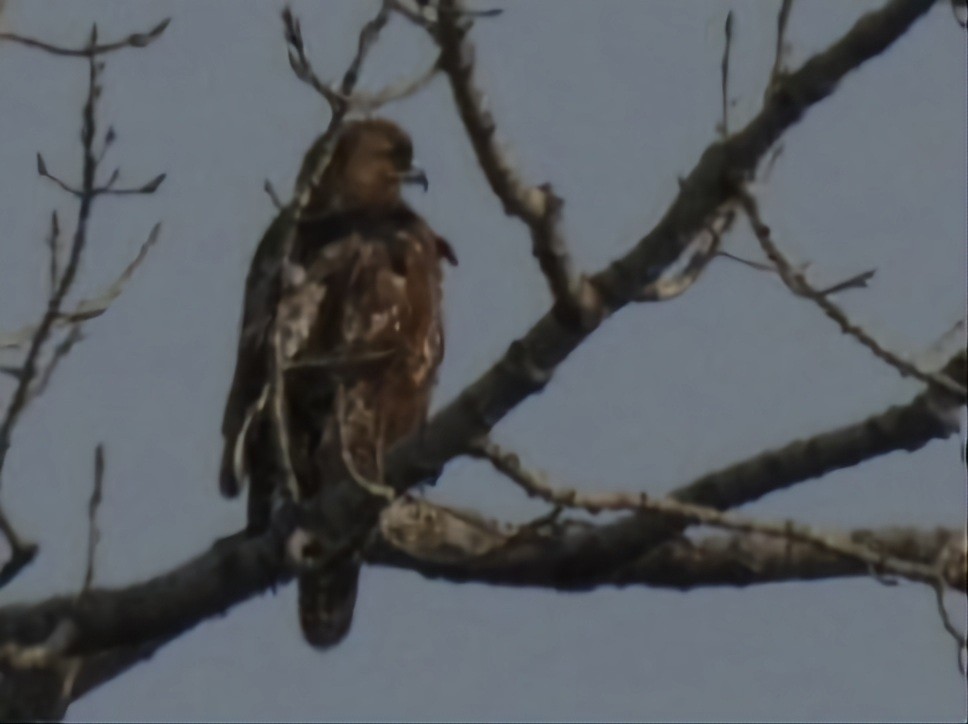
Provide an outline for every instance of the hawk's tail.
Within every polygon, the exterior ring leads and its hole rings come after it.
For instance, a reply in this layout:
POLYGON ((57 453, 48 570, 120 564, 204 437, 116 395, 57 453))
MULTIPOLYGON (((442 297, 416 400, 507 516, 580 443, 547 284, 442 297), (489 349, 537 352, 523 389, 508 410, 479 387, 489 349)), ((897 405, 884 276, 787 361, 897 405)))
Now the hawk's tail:
POLYGON ((303 636, 310 645, 317 648, 326 648, 336 645, 346 636, 351 625, 356 598, 360 565, 353 561, 345 561, 326 571, 307 571, 298 576, 298 595, 299 615, 303 636))

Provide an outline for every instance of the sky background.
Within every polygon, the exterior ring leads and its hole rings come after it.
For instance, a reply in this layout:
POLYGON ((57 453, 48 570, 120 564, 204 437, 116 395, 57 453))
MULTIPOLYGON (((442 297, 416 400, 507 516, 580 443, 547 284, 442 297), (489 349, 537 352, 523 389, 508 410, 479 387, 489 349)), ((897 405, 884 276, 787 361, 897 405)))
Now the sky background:
MULTIPOLYGON (((83 575, 93 447, 103 440, 108 454, 96 583, 121 586, 172 568, 243 524, 244 503, 221 500, 216 485, 222 407, 233 369, 243 285, 251 253, 274 211, 261 186, 267 177, 286 195, 306 147, 329 118, 322 101, 294 78, 286 59, 277 2, 62 2, 10 0, 1 22, 9 29, 59 44, 80 45, 94 20, 107 40, 174 18, 164 37, 148 49, 109 55, 99 120, 118 129, 104 172, 118 164, 130 185, 169 173, 156 196, 98 200, 77 294, 95 293, 117 277, 158 219, 164 223, 160 242, 110 311, 97 320, 18 428, 4 472, 3 504, 23 534, 42 543, 38 560, 0 594, 0 604, 77 590, 83 575)), ((70 707, 69 720, 153 719, 964 720, 965 692, 929 589, 912 585, 887 588, 867 579, 678 593, 641 587, 573 594, 427 581, 408 571, 364 569, 353 631, 340 647, 322 655, 302 644, 293 585, 251 601, 183 636, 143 664, 70 707)), ((544 393, 526 402, 495 429, 497 438, 563 485, 663 493, 713 469, 906 401, 918 391, 769 275, 719 259, 688 294, 669 303, 628 307, 603 325, 560 369, 544 393)), ((503 17, 476 25, 479 74, 506 144, 528 181, 551 181, 566 200, 565 227, 577 264, 599 269, 653 226, 714 134, 719 115, 723 20, 734 9, 731 126, 740 127, 757 111, 772 61, 777 2, 534 2, 509 3, 503 17)), ((758 196, 778 243, 823 285, 876 266, 872 288, 842 295, 839 302, 879 340, 916 358, 960 317, 966 305, 966 37, 943 2, 885 55, 864 66, 784 137, 785 151, 758 196)), ((423 92, 383 111, 408 129, 432 186, 412 203, 456 249, 461 265, 445 273, 447 348, 434 406, 451 399, 548 308, 549 298, 524 229, 504 216, 477 168, 443 77, 423 92)), ((35 173, 35 152, 42 151, 52 172, 74 180, 80 170, 79 113, 85 91, 86 65, 0 43, 0 329, 11 330, 39 318, 45 300, 47 220, 53 207, 72 229, 73 202, 35 173)), ((749 506, 744 512, 829 526, 964 525, 965 491, 957 437, 813 480, 749 506)), ((376 2, 295 3, 312 60, 322 76, 338 79, 376 2)), ((459 459, 449 466, 430 498, 521 521, 544 510, 480 463, 459 459)), ((788 32, 792 67, 832 42, 876 2, 796 2, 788 32)), ((366 66, 362 87, 373 89, 422 71, 435 55, 427 38, 395 18, 366 66)), ((758 258, 756 243, 742 224, 725 242, 733 253, 758 258)), ((955 619, 964 620, 964 600, 951 596, 955 619)))

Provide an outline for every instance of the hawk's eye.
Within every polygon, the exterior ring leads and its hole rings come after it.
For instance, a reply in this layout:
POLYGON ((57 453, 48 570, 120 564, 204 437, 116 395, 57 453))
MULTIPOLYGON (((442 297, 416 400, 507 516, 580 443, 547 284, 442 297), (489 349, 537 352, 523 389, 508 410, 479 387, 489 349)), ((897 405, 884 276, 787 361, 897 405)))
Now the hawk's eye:
POLYGON ((413 153, 412 143, 408 140, 396 142, 391 149, 390 154, 395 166, 401 169, 409 169, 412 163, 413 153))

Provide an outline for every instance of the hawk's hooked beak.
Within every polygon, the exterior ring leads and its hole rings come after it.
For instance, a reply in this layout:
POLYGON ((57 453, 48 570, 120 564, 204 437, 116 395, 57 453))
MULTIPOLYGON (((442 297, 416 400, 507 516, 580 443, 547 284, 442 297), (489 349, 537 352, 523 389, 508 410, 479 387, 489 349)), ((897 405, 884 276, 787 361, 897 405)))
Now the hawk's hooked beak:
POLYGON ((416 164, 411 164, 409 169, 400 173, 398 178, 402 184, 419 184, 426 193, 429 187, 429 182, 425 171, 416 164))

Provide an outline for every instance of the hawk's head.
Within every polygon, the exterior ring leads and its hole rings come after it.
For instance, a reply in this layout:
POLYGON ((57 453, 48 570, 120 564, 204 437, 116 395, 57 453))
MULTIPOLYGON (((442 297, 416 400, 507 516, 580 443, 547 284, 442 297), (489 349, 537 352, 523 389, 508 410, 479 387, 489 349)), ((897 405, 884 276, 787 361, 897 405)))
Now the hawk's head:
POLYGON ((348 124, 341 133, 331 158, 317 187, 313 192, 309 207, 319 212, 332 211, 358 211, 379 213, 399 207, 402 203, 401 186, 405 183, 418 183, 426 190, 428 182, 425 173, 413 164, 413 146, 409 135, 393 122, 383 119, 371 119, 348 124))

